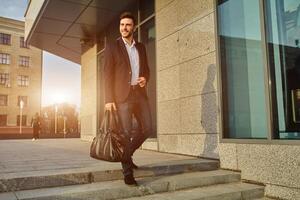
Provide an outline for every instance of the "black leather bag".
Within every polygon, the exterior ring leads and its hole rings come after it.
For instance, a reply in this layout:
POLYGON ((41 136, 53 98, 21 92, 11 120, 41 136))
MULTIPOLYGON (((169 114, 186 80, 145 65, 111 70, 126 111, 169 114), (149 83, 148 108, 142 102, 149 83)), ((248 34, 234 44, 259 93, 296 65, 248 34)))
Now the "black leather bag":
POLYGON ((113 162, 120 162, 122 159, 124 154, 125 142, 125 138, 123 134, 121 134, 118 122, 117 117, 116 111, 112 111, 106 110, 104 116, 104 118, 101 124, 100 130, 98 135, 94 138, 90 148, 90 155, 92 158, 113 162))

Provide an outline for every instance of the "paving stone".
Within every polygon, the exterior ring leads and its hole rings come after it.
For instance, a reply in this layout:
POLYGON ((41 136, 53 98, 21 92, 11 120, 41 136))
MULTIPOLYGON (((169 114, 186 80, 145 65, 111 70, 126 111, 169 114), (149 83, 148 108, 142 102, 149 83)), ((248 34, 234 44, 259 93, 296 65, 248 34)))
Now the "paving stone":
POLYGON ((0 200, 18 200, 14 193, 12 192, 9 192, 5 193, 0 193, 0 200))

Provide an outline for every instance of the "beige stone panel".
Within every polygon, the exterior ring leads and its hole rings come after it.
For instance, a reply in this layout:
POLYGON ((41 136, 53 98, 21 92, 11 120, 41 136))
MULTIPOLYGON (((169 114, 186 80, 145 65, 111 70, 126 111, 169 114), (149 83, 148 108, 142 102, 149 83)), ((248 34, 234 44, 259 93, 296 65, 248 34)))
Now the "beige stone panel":
POLYGON ((84 137, 86 136, 91 137, 96 136, 96 116, 91 114, 92 115, 87 115, 81 116, 81 136, 84 137))
POLYGON ((219 147, 220 163, 220 167, 224 169, 239 170, 238 167, 237 153, 237 149, 236 144, 232 143, 219 143, 219 147))
POLYGON ((218 114, 217 93, 211 93, 184 98, 180 100, 181 118, 181 133, 218 133, 218 114))
POLYGON ((158 139, 159 145, 159 152, 176 153, 178 153, 178 149, 179 141, 178 143, 179 136, 177 135, 159 135, 158 139))
POLYGON ((168 4, 172 2, 173 1, 175 0, 155 0, 155 11, 158 12, 165 7, 169 5, 168 4))
POLYGON ((159 102, 162 101, 170 100, 174 99, 178 99, 180 95, 179 75, 179 65, 172 67, 162 71, 158 72, 158 77, 157 93, 157 97, 159 102))
POLYGON ((273 185, 267 184, 265 188, 265 195, 270 197, 282 199, 293 200, 299 200, 300 198, 300 188, 289 188, 276 185, 273 185))
POLYGON ((95 44, 89 49, 88 49, 82 53, 81 60, 82 65, 83 63, 87 63, 91 61, 90 58, 96 57, 97 55, 97 44, 95 44))
POLYGON ((217 92, 217 76, 216 57, 215 52, 209 54, 192 60, 184 63, 180 65, 180 96, 183 97, 202 94, 212 92, 217 92))
POLYGON ((214 14, 212 13, 203 18, 202 18, 179 31, 179 48, 180 62, 183 62, 197 57, 203 55, 207 54, 213 51, 215 51, 215 46, 214 23, 214 14))
POLYGON ((149 138, 151 139, 147 139, 142 145, 142 149, 147 150, 159 151, 158 150, 158 144, 157 139, 155 139, 149 138))
POLYGON ((91 113, 95 114, 96 112, 96 80, 94 79, 87 79, 89 80, 84 80, 82 92, 82 107, 81 114, 83 115, 87 113, 91 113))
POLYGON ((97 87, 97 78, 96 74, 97 68, 97 50, 96 45, 82 54, 81 58, 82 70, 81 79, 82 77, 81 85, 82 83, 81 96, 81 134, 84 138, 86 135, 96 135, 97 121, 97 91, 96 93, 97 87))
POLYGON ((294 187, 299 188, 300 184, 300 146, 288 145, 276 145, 242 144, 237 144, 238 165, 242 172, 242 178, 244 179, 256 181, 264 183, 270 183, 275 185, 279 185, 287 187, 294 187))
POLYGON ((156 13, 156 37, 158 41, 167 36, 173 33, 178 30, 178 24, 177 26, 178 20, 178 9, 177 4, 178 0, 175 0, 170 3, 163 9, 156 13))
POLYGON ((92 135, 81 135, 81 140, 85 141, 89 141, 90 142, 94 140, 92 139, 96 136, 92 135))
POLYGON ((214 8, 214 0, 179 0, 178 3, 178 25, 181 26, 191 22, 197 19, 199 19, 213 12, 214 8))
POLYGON ((159 71, 169 67, 175 65, 179 63, 179 50, 178 37, 178 33, 175 33, 162 40, 158 41, 157 42, 157 55, 156 53, 157 59, 157 70, 159 71))
POLYGON ((159 135, 159 151, 163 152, 174 153, 183 154, 208 158, 213 158, 217 159, 219 158, 218 149, 218 135, 216 134, 193 134, 191 135, 159 135))
POLYGON ((169 133, 173 134, 180 133, 180 100, 173 100, 171 101, 159 102, 157 106, 157 130, 158 134, 162 134, 169 133))
POLYGON ((95 44, 92 48, 84 53, 81 58, 81 62, 83 70, 82 72, 84 77, 82 78, 87 79, 88 79, 92 77, 96 77, 97 73, 97 49, 95 44))

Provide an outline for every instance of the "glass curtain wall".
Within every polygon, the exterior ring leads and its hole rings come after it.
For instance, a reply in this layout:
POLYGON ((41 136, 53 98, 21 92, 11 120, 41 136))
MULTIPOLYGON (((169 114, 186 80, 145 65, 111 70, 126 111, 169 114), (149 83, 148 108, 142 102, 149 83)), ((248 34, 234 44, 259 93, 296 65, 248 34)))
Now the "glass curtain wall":
POLYGON ((266 35, 269 53, 268 57, 274 85, 274 101, 276 102, 274 117, 277 122, 275 138, 286 139, 300 139, 300 0, 267 0, 265 3, 265 15, 267 27, 266 28, 267 33, 266 35))
POLYGON ((223 130, 225 138, 260 139, 300 139, 300 0, 218 0, 217 8, 220 61, 222 88, 223 117, 224 121, 223 130), (270 131, 268 124, 271 124, 270 131))
POLYGON ((264 86, 264 72, 263 53, 261 33, 259 9, 259 0, 223 0, 218 2, 218 26, 220 42, 220 60, 222 68, 222 76, 224 92, 223 96, 224 120, 224 129, 225 137, 232 138, 267 138, 266 92, 264 86))

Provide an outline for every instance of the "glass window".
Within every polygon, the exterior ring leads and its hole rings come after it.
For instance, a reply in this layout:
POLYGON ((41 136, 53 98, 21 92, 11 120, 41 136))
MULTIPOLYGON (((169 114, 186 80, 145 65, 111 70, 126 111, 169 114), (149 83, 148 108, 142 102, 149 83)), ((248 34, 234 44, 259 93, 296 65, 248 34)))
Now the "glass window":
POLYGON ((19 66, 24 67, 29 67, 29 62, 30 58, 27 56, 19 56, 19 66))
POLYGON ((154 14, 154 0, 139 0, 140 16, 141 19, 139 20, 143 21, 144 20, 153 14, 154 14))
POLYGON ((0 64, 10 64, 10 55, 5 53, 0 53, 0 64))
POLYGON ((29 77, 28 76, 20 75, 17 77, 18 86, 25 87, 27 87, 29 84, 29 77))
POLYGON ((24 37, 20 37, 20 47, 23 48, 29 48, 28 44, 26 43, 24 37))
POLYGON ((0 106, 7 106, 8 100, 8 95, 0 95, 0 106))
MULTIPOLYGON (((27 118, 27 116, 26 115, 22 115, 22 126, 26 126, 27 118)), ((17 126, 20 126, 20 115, 17 115, 17 126)))
POLYGON ((259 139, 263 138, 267 138, 268 129, 267 123, 266 96, 264 76, 263 48, 261 34, 260 23, 259 0, 219 0, 217 9, 218 13, 218 25, 220 44, 220 59, 222 72, 223 102, 224 136, 227 138, 237 138, 250 139, 255 138, 259 139))
POLYGON ((17 105, 20 106, 20 101, 22 100, 24 104, 24 107, 26 107, 28 102, 28 97, 26 96, 18 96, 18 101, 17 105))
POLYGON ((9 74, 7 73, 0 73, 0 84, 3 85, 7 86, 9 83, 9 74))
POLYGON ((6 126, 7 124, 7 115, 0 115, 0 126, 6 126))
MULTIPOLYGON (((147 89, 151 113, 156 113, 156 75, 155 77, 156 71, 156 61, 155 40, 155 19, 154 17, 145 23, 141 25, 140 29, 141 37, 141 41, 145 46, 147 53, 148 62, 150 71, 151 78, 150 78, 147 89)), ((152 130, 154 130, 154 134, 150 137, 156 137, 156 132, 157 128, 155 115, 152 115, 152 130)))
POLYGON ((275 138, 286 139, 300 139, 300 42, 300 0, 266 0, 265 15, 267 27, 266 26, 268 48, 269 56, 268 54, 272 78, 274 96, 273 101, 275 102, 273 110, 274 112, 274 123, 276 133, 275 138))
POLYGON ((9 45, 11 44, 11 35, 10 34, 0 33, 0 44, 9 45))

